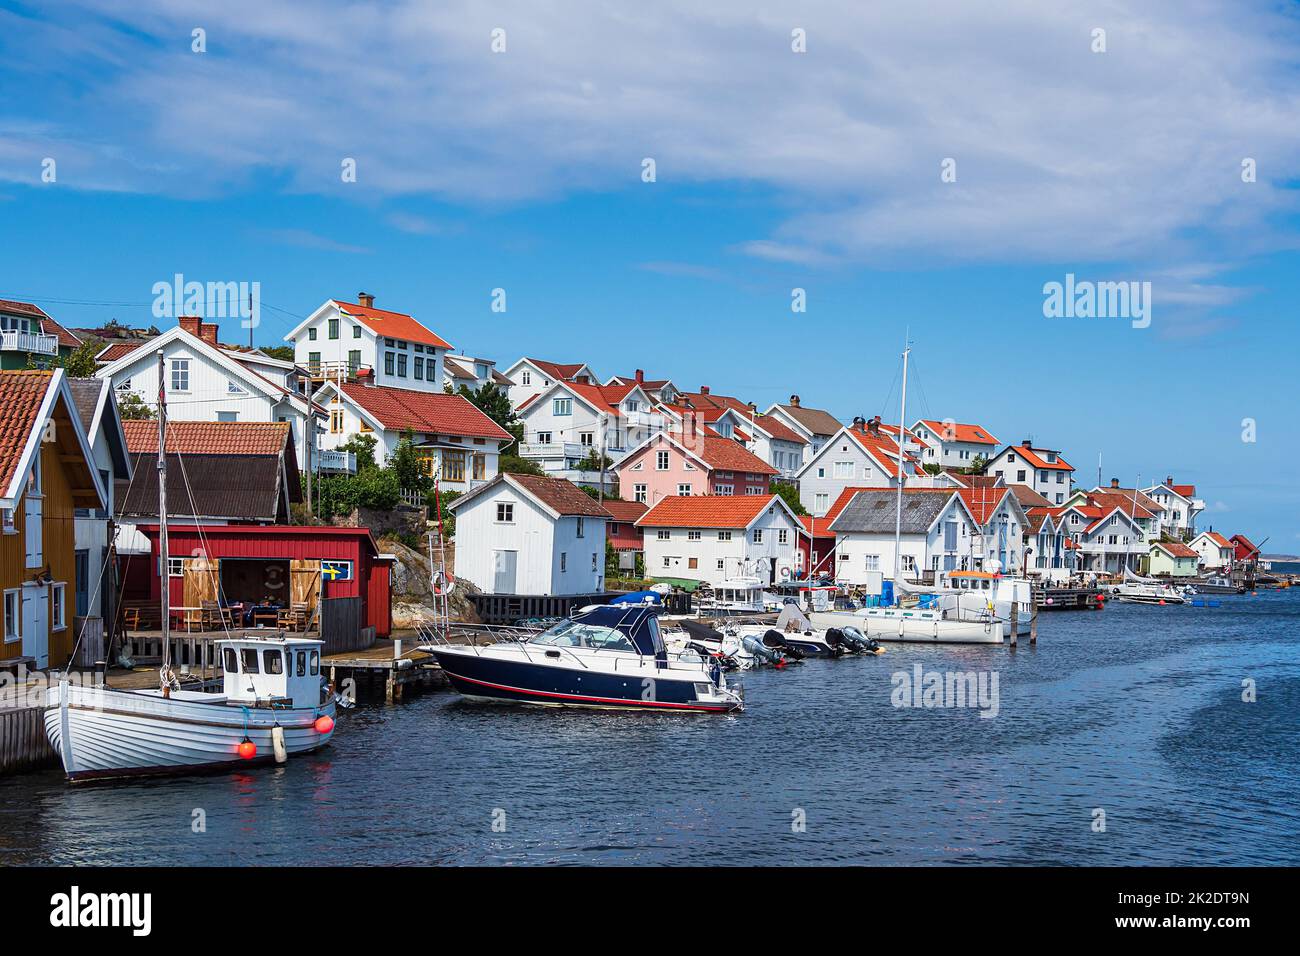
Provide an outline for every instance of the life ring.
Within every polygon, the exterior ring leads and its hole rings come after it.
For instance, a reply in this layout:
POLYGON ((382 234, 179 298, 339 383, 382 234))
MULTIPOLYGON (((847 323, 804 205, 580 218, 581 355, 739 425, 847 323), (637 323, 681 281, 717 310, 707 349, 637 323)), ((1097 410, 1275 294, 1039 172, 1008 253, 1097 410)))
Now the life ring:
POLYGON ((432 575, 432 585, 434 596, 443 596, 448 595, 454 591, 455 585, 454 577, 441 568, 432 575))

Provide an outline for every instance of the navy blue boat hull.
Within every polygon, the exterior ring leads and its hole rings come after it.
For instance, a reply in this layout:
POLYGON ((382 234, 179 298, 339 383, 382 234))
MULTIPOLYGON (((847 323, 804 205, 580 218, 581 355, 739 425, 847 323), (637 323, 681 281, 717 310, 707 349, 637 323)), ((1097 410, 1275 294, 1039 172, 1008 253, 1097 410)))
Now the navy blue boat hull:
POLYGON ((430 648, 453 688, 464 696, 504 702, 646 711, 693 712, 726 712, 736 708, 732 703, 697 700, 693 680, 656 678, 648 693, 644 692, 641 678, 622 676, 443 651, 430 648))

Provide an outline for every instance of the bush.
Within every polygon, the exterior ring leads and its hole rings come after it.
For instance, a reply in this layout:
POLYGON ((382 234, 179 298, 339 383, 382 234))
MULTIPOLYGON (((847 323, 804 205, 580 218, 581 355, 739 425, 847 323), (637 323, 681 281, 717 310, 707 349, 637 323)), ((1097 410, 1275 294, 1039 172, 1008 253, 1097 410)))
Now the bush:
MULTIPOLYGON (((437 496, 441 504, 442 524, 444 537, 449 538, 453 537, 455 533, 455 516, 447 507, 464 493, 456 491, 441 491, 437 496)), ((435 525, 438 521, 438 503, 435 499, 435 492, 431 489, 427 494, 427 503, 429 511, 429 521, 435 525)))

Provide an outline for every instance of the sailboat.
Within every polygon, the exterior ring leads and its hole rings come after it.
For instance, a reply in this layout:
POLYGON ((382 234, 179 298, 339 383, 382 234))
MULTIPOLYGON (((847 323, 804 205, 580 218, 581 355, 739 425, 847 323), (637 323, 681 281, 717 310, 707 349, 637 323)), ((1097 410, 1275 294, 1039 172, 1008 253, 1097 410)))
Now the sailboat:
MULTIPOLYGON (((816 628, 856 627, 869 639, 906 642, 1002 644, 1004 637, 1004 622, 995 615, 990 607, 969 620, 959 619, 960 605, 947 609, 904 608, 900 606, 863 608, 849 611, 811 611, 808 616, 816 628)), ((893 577, 895 600, 905 591, 918 589, 903 579, 901 549, 902 505, 906 473, 905 457, 907 380, 910 345, 905 344, 902 360, 902 382, 897 440, 897 482, 893 577)))
MULTIPOLYGON (((182 689, 171 665, 169 593, 165 576, 161 590, 162 661, 158 688, 128 690, 75 684, 65 675, 49 693, 44 714, 46 734, 70 781, 182 773, 227 768, 249 763, 287 760, 289 756, 314 750, 328 743, 334 732, 337 697, 321 675, 322 641, 295 637, 229 637, 215 642, 223 673, 222 693, 182 689)), ((159 350, 158 437, 160 568, 168 568, 166 428, 163 353, 159 350)))

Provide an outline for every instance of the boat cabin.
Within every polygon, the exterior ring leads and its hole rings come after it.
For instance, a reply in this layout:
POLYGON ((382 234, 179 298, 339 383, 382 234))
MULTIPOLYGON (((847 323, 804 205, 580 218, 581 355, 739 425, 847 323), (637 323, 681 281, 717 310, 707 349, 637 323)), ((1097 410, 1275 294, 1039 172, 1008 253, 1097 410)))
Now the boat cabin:
POLYGON ((224 677, 224 694, 228 702, 245 702, 259 706, 317 707, 321 701, 321 659, 322 641, 302 638, 280 637, 244 637, 219 641, 224 677))
POLYGON ((947 573, 948 586, 959 590, 988 591, 995 589, 995 583, 1000 575, 984 571, 952 571, 947 573))

